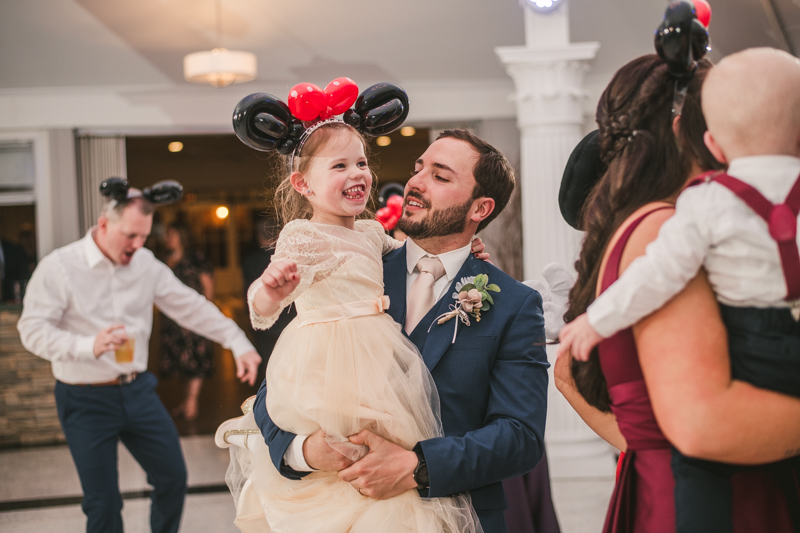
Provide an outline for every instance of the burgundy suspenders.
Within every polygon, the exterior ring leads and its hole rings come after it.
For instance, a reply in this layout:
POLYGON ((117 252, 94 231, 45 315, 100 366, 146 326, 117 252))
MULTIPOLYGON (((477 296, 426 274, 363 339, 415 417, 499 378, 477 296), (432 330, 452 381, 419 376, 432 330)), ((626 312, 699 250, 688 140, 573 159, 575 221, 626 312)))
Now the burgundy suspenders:
POLYGON ((800 211, 800 176, 794 183, 784 203, 778 204, 773 204, 762 195, 758 190, 744 182, 723 172, 712 171, 701 175, 690 182, 688 186, 696 185, 703 182, 714 181, 724 186, 730 190, 745 203, 768 224, 770 236, 778 243, 782 267, 787 286, 787 294, 786 301, 794 301, 800 299, 800 253, 796 242, 797 230, 797 218, 800 211))

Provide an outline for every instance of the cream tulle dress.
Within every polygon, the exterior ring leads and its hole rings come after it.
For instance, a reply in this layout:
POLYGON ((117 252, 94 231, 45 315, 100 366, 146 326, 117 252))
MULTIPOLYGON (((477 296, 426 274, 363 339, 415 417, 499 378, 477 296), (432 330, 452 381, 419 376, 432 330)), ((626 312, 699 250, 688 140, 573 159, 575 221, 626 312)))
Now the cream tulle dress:
MULTIPOLYGON (((442 435, 438 397, 433 381, 416 347, 402 334, 400 326, 385 312, 389 298, 383 295, 382 254, 391 251, 398 243, 386 236, 380 224, 374 221, 357 221, 354 230, 297 219, 286 225, 280 235, 273 260, 290 259, 296 262, 301 281, 295 291, 281 303, 281 310, 294 301, 299 315, 283 331, 267 367, 267 408, 273 422, 284 431, 307 436, 322 427, 330 445, 354 461, 368 452, 367 448, 349 443, 348 437, 365 428, 409 450, 419 441, 442 435)), ((236 524, 242 532, 313 533, 477 532, 482 530, 467 495, 423 500, 415 489, 381 502, 361 495, 349 483, 341 481, 335 472, 314 472, 299 480, 285 479, 274 467, 254 419, 251 407, 245 403, 245 416, 222 423, 216 434, 217 445, 231 449, 231 463, 227 477, 237 508, 236 524)), ((261 281, 257 280, 247 293, 254 328, 267 329, 277 320, 280 311, 266 318, 253 311, 252 301, 261 281)))

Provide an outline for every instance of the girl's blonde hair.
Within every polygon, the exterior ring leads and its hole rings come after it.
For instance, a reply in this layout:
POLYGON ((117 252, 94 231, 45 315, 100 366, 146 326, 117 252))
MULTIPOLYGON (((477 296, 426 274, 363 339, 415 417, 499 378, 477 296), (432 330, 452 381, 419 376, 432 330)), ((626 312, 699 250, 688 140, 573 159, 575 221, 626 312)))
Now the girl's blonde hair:
MULTIPOLYGON (((304 175, 310 167, 316 154, 329 143, 337 139, 344 131, 356 137, 362 143, 366 157, 370 156, 369 144, 362 134, 347 124, 338 122, 334 122, 320 127, 311 134, 303 145, 301 156, 289 155, 284 158, 282 172, 284 176, 276 188, 273 199, 273 203, 276 216, 281 227, 296 219, 311 219, 313 215, 313 209, 306 197, 295 190, 290 180, 291 176, 292 158, 294 158, 294 169, 304 175)), ((370 170, 373 176, 373 186, 370 192, 370 198, 366 209, 356 218, 375 218, 372 207, 374 203, 377 180, 377 176, 370 170)))

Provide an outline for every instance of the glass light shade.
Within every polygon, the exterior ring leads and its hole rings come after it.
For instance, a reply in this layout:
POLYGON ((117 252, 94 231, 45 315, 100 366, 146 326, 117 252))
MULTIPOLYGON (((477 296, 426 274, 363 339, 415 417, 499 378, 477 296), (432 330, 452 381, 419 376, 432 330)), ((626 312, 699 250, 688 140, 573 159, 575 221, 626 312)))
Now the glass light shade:
POLYGON ((232 84, 253 81, 257 75, 257 57, 252 53, 240 51, 231 51, 224 48, 216 48, 210 51, 197 52, 189 54, 184 57, 184 77, 187 81, 200 84, 206 83, 219 88, 226 87, 232 84))

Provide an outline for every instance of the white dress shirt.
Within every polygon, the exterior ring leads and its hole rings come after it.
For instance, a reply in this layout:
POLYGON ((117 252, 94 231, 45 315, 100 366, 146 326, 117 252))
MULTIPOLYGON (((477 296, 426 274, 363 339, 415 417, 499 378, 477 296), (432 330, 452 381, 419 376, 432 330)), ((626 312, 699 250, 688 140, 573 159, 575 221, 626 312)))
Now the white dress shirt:
MULTIPOLYGON (((420 273, 416 268, 418 262, 423 256, 438 257, 445 269, 445 274, 434 282, 434 291, 437 295, 437 301, 441 299, 448 291, 453 281, 471 252, 471 243, 464 247, 438 255, 430 254, 415 243, 411 238, 407 238, 406 243, 407 274, 406 281, 406 298, 408 298, 411 286, 420 273)), ((302 448, 307 436, 298 435, 293 440, 284 455, 284 462, 291 468, 299 472, 308 472, 313 470, 305 460, 302 448)))
MULTIPOLYGON (((787 289, 777 244, 769 234, 767 223, 732 192, 719 183, 711 182, 688 188, 678 198, 674 215, 662 225, 657 239, 647 246, 645 255, 634 260, 620 278, 591 304, 587 310, 589 322, 598 334, 606 338, 632 325, 661 307, 684 288, 696 275, 701 266, 705 268, 711 285, 720 303, 737 307, 789 307, 790 303, 785 301, 787 289)), ((730 162, 728 173, 754 187, 773 204, 783 203, 800 173, 800 159, 788 156, 754 156, 736 159, 730 162)))
POLYGON ((121 374, 146 371, 148 363, 148 349, 154 304, 179 325, 230 349, 236 357, 254 349, 243 331, 202 295, 182 283, 165 264, 155 258, 151 251, 143 248, 137 251, 128 266, 116 266, 99 249, 92 236, 93 227, 84 238, 54 251, 40 261, 30 279, 24 299, 22 315, 17 325, 23 345, 34 354, 51 361, 53 374, 60 381, 67 383, 100 383, 114 380, 121 374), (94 341, 100 331, 116 323, 124 325, 128 336, 135 339, 133 363, 117 363, 113 350, 94 357, 94 341))

